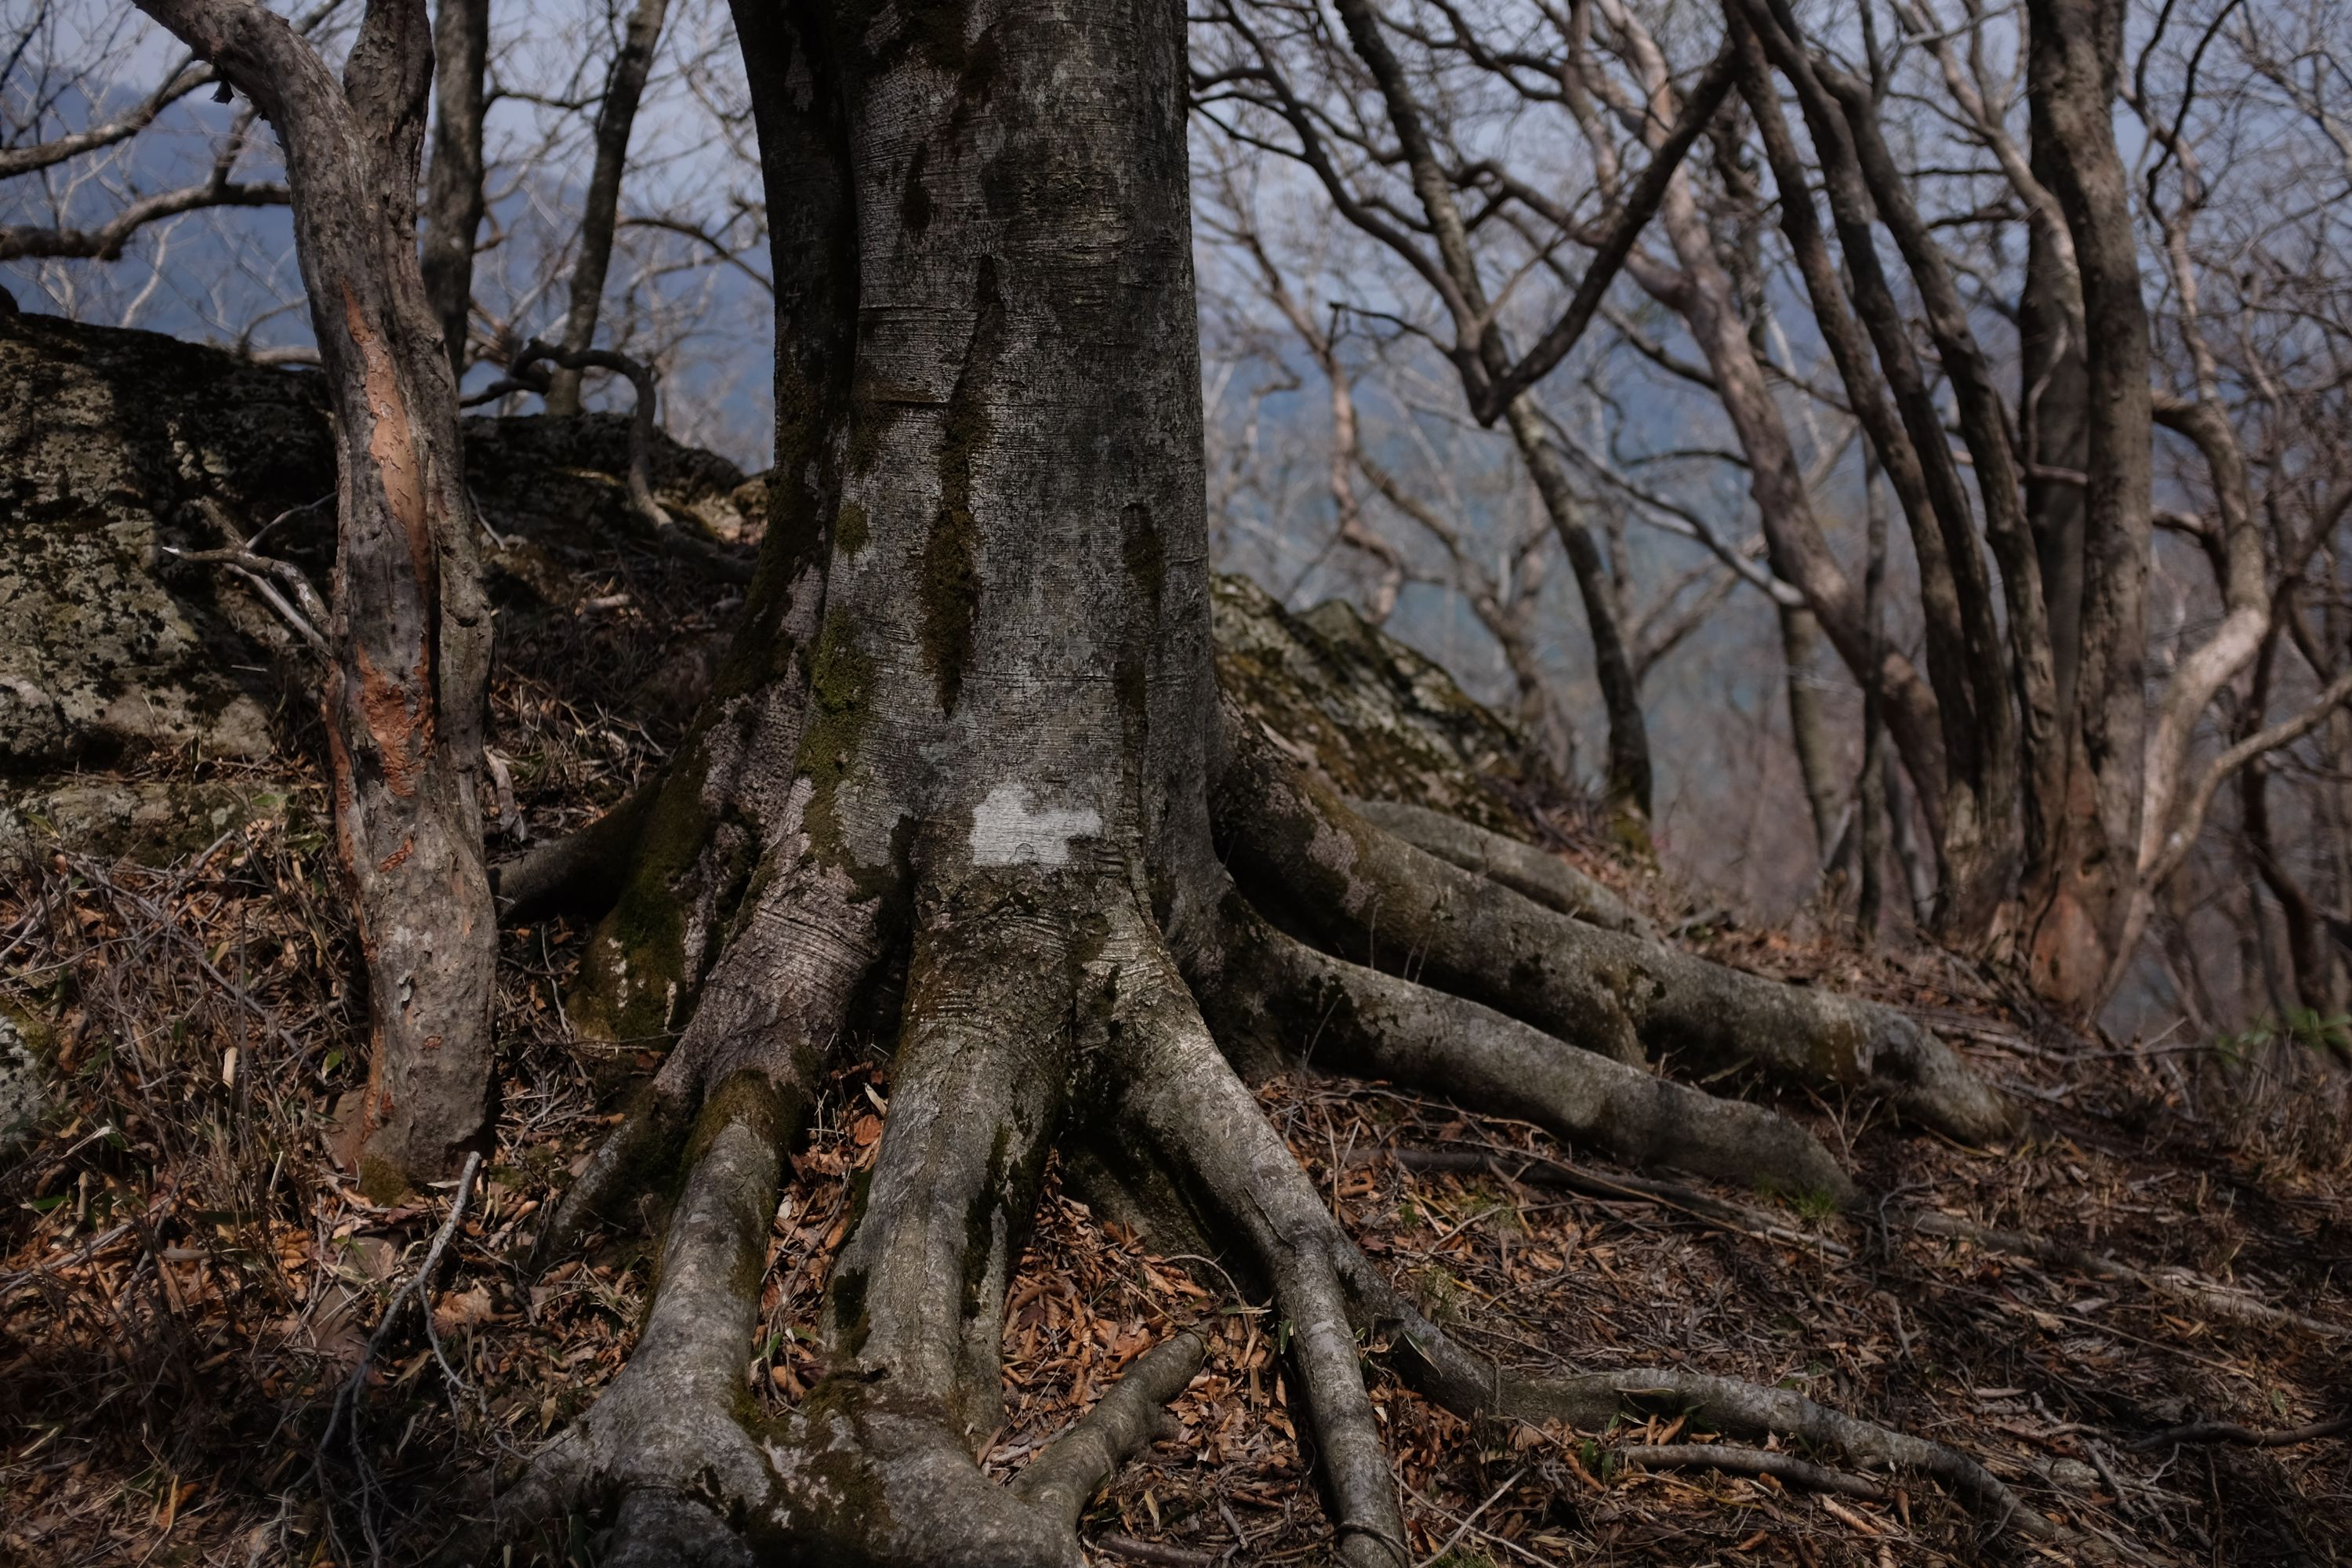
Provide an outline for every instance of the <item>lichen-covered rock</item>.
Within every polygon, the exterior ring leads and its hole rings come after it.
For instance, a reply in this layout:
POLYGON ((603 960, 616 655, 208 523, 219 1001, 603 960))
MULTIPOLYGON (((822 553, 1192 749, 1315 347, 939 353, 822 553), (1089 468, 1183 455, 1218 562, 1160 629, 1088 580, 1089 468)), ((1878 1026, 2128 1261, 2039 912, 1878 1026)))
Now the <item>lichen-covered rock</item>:
POLYGON ((265 769, 238 769, 227 776, 192 778, 181 775, 122 777, 84 773, 16 786, 0 793, 0 846, 31 840, 51 840, 100 855, 157 864, 197 852, 230 828, 282 810, 288 800, 289 781, 265 769))
POLYGON ((0 1010, 0 1159, 13 1155, 29 1138, 49 1109, 49 1096, 29 1034, 9 1013, 0 1010))
MULTIPOLYGON (((151 333, 26 315, 0 318, 0 776, 191 748, 213 756, 264 758, 274 749, 268 714, 280 699, 277 658, 294 645, 266 605, 221 567, 174 563, 168 551, 216 549, 300 507, 268 536, 268 551, 302 565, 323 591, 331 567, 332 516, 333 452, 325 399, 315 372, 257 365, 227 353, 151 333)), ((554 599, 564 591, 563 554, 611 548, 633 531, 626 492, 627 417, 596 413, 577 418, 478 418, 467 421, 468 482, 499 542, 485 551, 493 569, 535 597, 554 599)), ((656 435, 648 463, 655 495, 685 522, 747 551, 761 531, 756 493, 733 464, 656 435)))
POLYGON ((1352 605, 1335 599, 1295 616, 1244 577, 1222 576, 1214 582, 1213 611, 1220 687, 1290 749, 1322 770, 1346 795, 1427 806, 1500 833, 1528 837, 1532 808, 1561 800, 1565 786, 1514 726, 1465 694, 1444 668, 1364 620, 1352 605))
POLYGON ((323 406, 313 376, 257 366, 153 334, 80 326, 26 314, 0 319, 0 772, 14 773, 142 751, 194 746, 218 756, 261 757, 271 750, 267 669, 257 669, 238 617, 205 583, 184 588, 163 572, 165 547, 214 548, 224 542, 201 510, 206 501, 260 521, 320 496, 332 479, 323 406))

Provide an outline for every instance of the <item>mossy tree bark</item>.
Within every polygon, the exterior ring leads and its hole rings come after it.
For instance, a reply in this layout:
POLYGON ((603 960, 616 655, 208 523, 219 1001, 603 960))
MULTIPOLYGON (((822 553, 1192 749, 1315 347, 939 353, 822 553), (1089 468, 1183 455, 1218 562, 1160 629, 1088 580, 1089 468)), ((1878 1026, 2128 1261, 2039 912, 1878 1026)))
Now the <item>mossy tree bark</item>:
POLYGON ((340 79, 285 19, 247 0, 142 0, 142 6, 261 109, 284 143, 299 258, 336 422, 339 539, 325 712, 341 852, 353 884, 369 980, 373 1054, 355 1146, 365 1187, 385 1198, 419 1181, 452 1175, 488 1130, 496 925, 484 861, 478 790, 491 620, 479 579, 474 519, 462 475, 455 384, 417 258, 415 192, 434 51, 422 0, 375 0, 368 5, 340 79))
MULTIPOLYGON (((1016 0, 976 5, 738 3, 778 248, 779 449, 765 557, 729 672, 638 834, 636 861, 594 938, 607 1014, 624 1028, 682 1030, 649 1090, 584 1170, 538 1239, 544 1258, 650 1187, 674 1192, 656 1290, 632 1358, 596 1405, 495 1497, 490 1528, 465 1530, 454 1554, 478 1561, 568 1516, 610 1528, 609 1563, 1078 1563, 1077 1513, 1201 1363, 1191 1335, 1160 1347, 1006 1488, 986 1479, 974 1455, 999 1415, 1002 1311, 1051 1152, 1089 1194, 1154 1227, 1225 1238, 1233 1273, 1276 1300, 1341 1562, 1390 1568, 1410 1560, 1360 1359, 1364 1344, 1392 1335, 1434 1396, 1467 1412, 1528 1397, 1414 1317, 1363 1262, 1233 1065, 1304 1047, 1306 1015, 1332 1018, 1335 1063, 1532 1117, 1622 1156, 1768 1177, 1846 1197, 1853 1184, 1814 1138, 1772 1112, 1663 1081, 1636 1063, 1653 1046, 1746 1055, 1797 1078, 1888 1089, 1901 1106, 1958 1131, 1997 1131, 2006 1113, 1942 1048, 1892 1013, 1738 975, 1530 899, 1376 829, 1219 703, 1213 671, 1186 154, 1183 9, 1165 0, 1016 0), (891 1102, 861 1212, 826 1289, 824 1379, 782 1419, 750 1414, 740 1394, 782 1162, 817 1077, 857 1019, 896 1019, 891 1102), (1378 969, 1399 953, 1365 939, 1381 908, 1435 938, 1452 921, 1507 941, 1444 942, 1438 990, 1378 969)), ((1933 1470, 1932 1445, 1870 1448, 1862 1426, 1743 1384, 1654 1381, 1727 1429, 1773 1429, 1933 1470)), ((1613 1407, 1626 1379, 1549 1394, 1613 1407)))

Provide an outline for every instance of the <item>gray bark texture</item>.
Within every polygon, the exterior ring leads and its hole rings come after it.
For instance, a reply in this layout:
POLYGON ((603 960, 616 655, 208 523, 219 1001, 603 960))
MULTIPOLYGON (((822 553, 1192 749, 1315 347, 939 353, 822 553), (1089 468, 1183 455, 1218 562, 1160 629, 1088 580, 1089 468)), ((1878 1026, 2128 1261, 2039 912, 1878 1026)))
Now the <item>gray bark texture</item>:
POLYGON ((2141 291, 2130 195, 2111 122, 2123 40, 2122 6, 2114 0, 2035 0, 2028 5, 2028 79, 2034 159, 2063 211, 2078 263, 2084 334, 2082 451, 2086 479, 2082 524, 2083 600, 2065 783, 2044 875, 2029 892, 2029 953, 2039 990, 2063 1002, 2102 1000, 2137 886, 2146 699, 2143 687, 2152 498, 2152 408, 2149 327, 2141 291))
MULTIPOLYGON (((655 1186, 677 1190, 656 1293, 633 1359, 591 1411, 501 1491, 452 1555, 474 1561, 570 1516, 610 1531, 608 1562, 1077 1563, 1076 1513, 1199 1363, 1185 1336, 1140 1359, 1098 1408, 1003 1488, 974 1459, 1000 1415, 1002 1309, 1051 1152, 1092 1204, 1168 1236, 1205 1238, 1287 1321, 1293 1395, 1345 1563, 1402 1568, 1404 1531, 1361 1357, 1407 1311, 1357 1253, 1245 1086, 1241 1069, 1307 1058, 1528 1116, 1590 1146, 1851 1202, 1855 1185, 1821 1142, 1782 1116, 1658 1077, 1653 1053, 1883 1093, 1907 1115, 1968 1138, 2000 1132, 2011 1113, 1941 1046, 1893 1012, 1732 973, 1627 930, 1622 911, 1507 837, 1513 795, 1441 763, 1486 752, 1530 791, 1545 781, 1507 730, 1364 623, 1338 610, 1294 620, 1208 574, 1186 170, 1183 15, 1160 0, 1026 0, 981 6, 757 5, 738 6, 769 182, 779 293, 778 439, 762 561, 708 708, 650 798, 627 806, 632 863, 574 907, 598 920, 579 1016, 621 1038, 670 1033, 677 1043, 536 1239, 544 1263, 655 1186), (779 1421, 747 1415, 739 1394, 782 1152, 854 1019, 896 1024, 890 1105, 863 1207, 826 1290, 824 1380, 779 1421), (1399 808, 1418 778, 1469 817, 1477 827, 1399 808)), ((1688 1402, 1742 1431, 1778 1430, 1975 1483, 1934 1449, 1759 1390, 1686 1378, 1688 1402)), ((1496 1412, 1506 1384, 1415 1317, 1404 1336, 1440 1398, 1470 1414, 1496 1412)), ((1614 1407, 1618 1383, 1546 1395, 1614 1407)))

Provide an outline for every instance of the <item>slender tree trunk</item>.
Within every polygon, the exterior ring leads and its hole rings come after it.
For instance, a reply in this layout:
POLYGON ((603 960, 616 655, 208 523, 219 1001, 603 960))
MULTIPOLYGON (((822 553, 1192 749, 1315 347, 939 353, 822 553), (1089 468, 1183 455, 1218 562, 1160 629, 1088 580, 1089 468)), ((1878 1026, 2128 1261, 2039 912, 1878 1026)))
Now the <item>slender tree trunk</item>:
POLYGON ((415 196, 433 50, 422 6, 378 1, 367 9, 341 83, 282 20, 258 7, 216 0, 148 0, 145 8, 252 98, 278 130, 286 152, 299 256, 330 397, 337 417, 339 549, 325 717, 341 853, 354 887, 368 977, 373 1052, 356 1144, 363 1188, 380 1198, 452 1172, 488 1132, 497 927, 483 858, 479 784, 491 623, 477 565, 474 522, 463 481, 454 380, 421 277, 415 236, 415 196))
MULTIPOLYGON (((1906 658, 1888 648, 1874 652, 1863 628, 1862 596, 1828 546, 1794 452, 1787 423, 1771 394, 1729 277, 1692 191, 1687 170, 1677 170, 1666 184, 1657 216, 1681 268, 1676 274, 1654 267, 1631 268, 1643 287, 1681 317, 1708 363, 1719 398, 1748 462, 1750 494, 1756 501, 1776 574, 1799 589, 1824 634, 1861 682, 1884 689, 1890 731, 1916 776, 1935 781, 1929 811, 1939 842, 1964 873, 1973 865, 1974 812, 1950 815, 1945 781, 1953 764, 1946 754, 1956 740, 1964 747, 1958 761, 1965 767, 1971 731, 1946 716, 1955 661, 1929 658, 1930 688, 1906 658)), ((1622 12, 1636 46, 1654 121, 1674 119, 1673 91, 1662 56, 1622 12)), ((1931 593, 1938 580, 1937 550, 1922 550, 1923 575, 1931 593)))
MULTIPOLYGON (((2268 760, 2257 757, 2240 773, 2237 779, 2242 829, 2248 858, 2281 907, 2293 984, 2300 1005, 2326 1016, 2331 1011, 2335 992, 2330 942, 2324 914, 2301 879, 2295 876, 2282 855, 2271 816, 2268 760)), ((2281 646, 2285 640, 2274 625, 2257 658, 2241 729, 2248 733, 2261 727, 2271 694, 2281 646)))
POLYGON ((421 245, 424 285, 430 308, 440 325, 452 372, 462 380, 467 363, 472 272, 477 235, 484 214, 484 153, 485 90, 489 21, 489 0, 440 0, 435 26, 436 108, 421 245))
MULTIPOLYGON (((584 206, 562 345, 568 353, 581 353, 593 345, 617 226, 620 194, 635 119, 654 62, 669 0, 638 0, 629 17, 599 113, 593 136, 594 160, 584 206)), ((544 401, 548 413, 567 416, 580 412, 581 373, 559 368, 552 374, 544 401)))
POLYGON ((1903 773, 1892 750, 1882 748, 1880 758, 1881 788, 1885 803, 1888 842, 1904 879, 1913 921, 1924 922, 1936 904, 1937 888, 1929 851, 1919 844, 1914 824, 1912 792, 1905 788, 1903 773))
MULTIPOLYGON (((1996 929, 2016 858, 2017 730, 1999 626, 1971 510, 1904 310, 1881 268, 1874 225, 1877 216, 1853 123, 1817 75, 1814 63, 1759 0, 1730 0, 1726 16, 1745 61, 1745 89, 1780 193, 1782 222, 1841 378, 1906 515, 1918 563, 1927 668, 1942 754, 1941 775, 1923 774, 1916 744, 1905 744, 1900 709, 1888 711, 1895 740, 1927 797, 1944 887, 1936 924, 1948 938, 1979 943, 1996 929), (1821 157, 1825 190, 1846 264, 1841 282, 1812 210, 1810 186, 1765 68, 1767 57, 1792 81, 1821 157)), ((1997 485, 2011 483, 2006 447, 1999 455, 1997 485)), ((1972 405, 1971 426, 1982 436, 1983 410, 1972 405)), ((1922 256, 1923 288, 1937 275, 1922 256)), ((2032 626, 2019 626, 2022 642, 2036 641, 2032 626)), ((1974 345, 1956 342, 1964 361, 1974 345)))
POLYGON ((2151 513, 2152 411, 2148 322, 2141 295, 2130 196, 2111 121, 2122 42, 2122 6, 2114 0, 2029 0, 2029 87, 2035 161, 2062 205, 2077 257, 2084 307, 2085 356, 2084 577, 2079 661, 2067 785, 2053 828, 2049 889, 2031 918, 2029 957, 2038 990, 2062 1002, 2087 1005, 2099 1001, 2137 892, 2146 711, 2143 688, 2151 513))
POLYGON ((2073 784, 2084 602, 2088 389, 2082 293, 2069 234, 2039 208, 2029 221, 2026 273, 2019 305, 2021 376, 2019 425, 2023 447, 2026 513, 2038 561, 2051 657, 2055 756, 2035 758, 2023 804, 2025 853, 2019 901, 2030 919, 2053 904, 2058 873, 2057 844, 2073 784))
POLYGON ((2069 244, 2062 247, 2042 221, 2029 225, 2025 281, 2019 301, 2021 434, 2028 467, 2025 483, 2027 514, 2036 547, 2052 651, 2053 691, 2062 733, 2073 721, 2081 657, 2087 432, 2085 424, 2087 387, 2082 297, 2069 244))
POLYGON ((1582 519, 1565 467, 1547 438, 1531 395, 1522 394, 1507 407, 1506 419, 1576 578, 1593 650, 1594 672, 1609 724, 1607 795, 1613 809, 1631 812, 1637 820, 1632 825, 1645 842, 1653 793, 1652 764, 1638 685, 1612 586, 1598 545, 1582 519))
MULTIPOLYGON (((1504 416, 1575 573, 1594 649, 1595 675, 1610 725, 1608 795, 1627 832, 1646 846, 1652 799, 1652 763, 1633 662, 1601 552, 1580 518, 1564 466, 1545 438, 1542 419, 1530 394, 1521 393, 1506 403, 1504 416)), ((1454 296, 1458 329, 1481 321, 1461 352, 1476 356, 1491 379, 1506 372, 1501 332, 1488 316, 1488 303, 1452 187, 1430 142, 1422 111, 1370 5, 1362 0, 1335 0, 1351 45, 1372 74, 1403 148, 1409 173, 1454 296)))
MULTIPOLYGON (((1864 693, 1862 764, 1857 790, 1858 837, 1861 869, 1856 926, 1864 944, 1874 942, 1881 921, 1883 877, 1889 796, 1886 783, 1889 758, 1885 742, 1883 700, 1874 689, 1864 693)), ((1878 490, 1876 466, 1866 452, 1863 474, 1865 522, 1865 619, 1874 646, 1884 639, 1884 585, 1888 525, 1878 490)))
POLYGON ((1784 675, 1792 742, 1815 833, 1815 867, 1826 867, 1842 832, 1838 805, 1839 790, 1815 666, 1820 634, 1817 622, 1808 609, 1776 605, 1784 658, 1784 675))

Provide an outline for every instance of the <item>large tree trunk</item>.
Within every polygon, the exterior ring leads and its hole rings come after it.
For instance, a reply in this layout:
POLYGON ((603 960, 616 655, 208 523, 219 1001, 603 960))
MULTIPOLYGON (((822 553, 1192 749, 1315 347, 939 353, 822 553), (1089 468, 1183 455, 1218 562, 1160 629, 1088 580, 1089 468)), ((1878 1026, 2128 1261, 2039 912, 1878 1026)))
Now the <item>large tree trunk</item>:
POLYGON ((2087 1005, 2102 999, 2137 889, 2146 697, 2143 689, 2151 507, 2152 416, 2149 335, 2126 174, 2111 123, 2122 38, 2122 6, 2114 0, 2029 0, 2029 81, 2034 157, 2063 209, 2078 262, 2084 323, 2084 497, 2080 649, 2064 795, 2055 803, 2046 885, 2031 916, 2029 955, 2038 990, 2060 1001, 2087 1005))
MULTIPOLYGON (((1355 1251, 1227 1058, 1277 1061, 1314 1042, 1319 1066, 1452 1092, 1612 1152, 1850 1201, 1854 1185, 1818 1141, 1776 1113, 1657 1077, 1633 1064, 1653 1052, 1882 1094, 1906 1114, 1965 1138, 1999 1133, 2009 1110, 1902 1015, 1729 971, 1565 911, 1379 829, 1219 700, 1213 679, 1186 161, 1183 10, 1168 0, 1024 0, 986 7, 743 4, 737 7, 767 171, 779 292, 778 448, 768 542, 744 629, 705 719, 652 806, 629 885, 595 944, 640 943, 621 1002, 684 1027, 657 1076, 541 1228, 543 1259, 652 1185, 676 1191, 653 1301, 630 1363, 593 1408, 498 1499, 494 1542, 579 1510, 613 1524, 612 1563, 838 1562, 1077 1565, 1079 1512, 1201 1360, 1191 1333, 1142 1356, 1096 1410, 1002 1488, 974 1460, 999 1417, 1001 1315, 1050 1152, 1099 1208, 1213 1247, 1283 1315, 1292 1401, 1348 1565, 1403 1568, 1403 1526, 1361 1364, 1367 1344, 1388 1343, 1432 1395, 1467 1414, 1565 1412, 1604 1423, 1632 1389, 1665 1389, 1725 1429, 1769 1429, 1959 1478, 1952 1457, 1770 1392, 1666 1370, 1528 1384, 1461 1351, 1411 1310, 1355 1251), (825 1379, 780 1420, 748 1413, 741 1391, 782 1152, 854 1020, 897 1019, 890 1105, 861 1214, 826 1289, 825 1379)), ((1488 844, 1461 857, 1556 893, 1488 844)), ((1987 1477, 1982 1500, 2021 1514, 1987 1477)))
POLYGON ((341 82, 279 17, 233 0, 147 0, 144 7, 261 107, 284 142, 301 271, 337 427, 339 551, 324 708, 340 847, 354 887, 367 968, 373 1055, 356 1132, 362 1186, 382 1198, 454 1171, 488 1131, 496 936, 478 799, 491 622, 478 568, 474 522, 462 476, 455 385, 420 274, 415 235, 415 195, 433 50, 422 5, 379 0, 367 10, 341 82))
MULTIPOLYGON (((583 211, 579 246, 570 286, 569 307, 560 345, 571 355, 593 348, 618 222, 619 195, 635 121, 665 24, 668 0, 638 0, 625 27, 595 125, 593 163, 583 211)), ((580 412, 581 372, 561 366, 552 373, 544 402, 550 414, 571 415, 580 412)))

